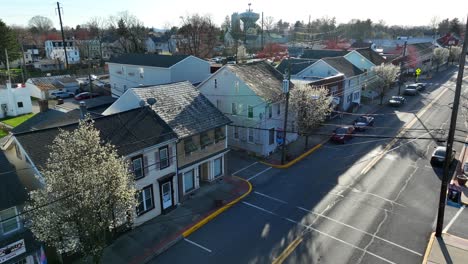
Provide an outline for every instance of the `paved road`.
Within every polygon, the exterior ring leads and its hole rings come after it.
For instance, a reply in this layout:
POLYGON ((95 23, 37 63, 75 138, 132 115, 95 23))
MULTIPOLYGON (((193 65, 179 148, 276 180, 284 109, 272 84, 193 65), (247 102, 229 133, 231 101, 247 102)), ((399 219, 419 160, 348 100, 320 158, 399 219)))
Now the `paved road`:
MULTIPOLYGON (((398 109, 384 108, 377 112, 375 128, 364 133, 368 135, 378 134, 394 137, 404 124, 411 124, 409 130, 400 136, 412 138, 396 140, 384 155, 379 155, 391 138, 355 138, 346 145, 328 144, 288 170, 277 170, 251 161, 246 157, 237 157, 236 161, 230 160, 231 172, 250 180, 255 190, 244 200, 193 234, 153 260, 152 263, 270 263, 274 261, 288 263, 420 263, 429 235, 433 229, 440 185, 441 170, 432 168, 428 161, 437 140, 447 136, 437 129, 447 129, 450 112, 450 103, 453 99, 454 79, 446 82, 454 72, 450 76, 433 79, 434 85, 422 94, 410 99, 408 104, 398 109), (425 111, 414 120, 417 112, 425 111)), ((457 131, 458 139, 463 140, 466 133, 457 131)), ((460 143, 455 148, 460 152, 460 143)), ((446 215, 451 218, 451 211, 446 215)))

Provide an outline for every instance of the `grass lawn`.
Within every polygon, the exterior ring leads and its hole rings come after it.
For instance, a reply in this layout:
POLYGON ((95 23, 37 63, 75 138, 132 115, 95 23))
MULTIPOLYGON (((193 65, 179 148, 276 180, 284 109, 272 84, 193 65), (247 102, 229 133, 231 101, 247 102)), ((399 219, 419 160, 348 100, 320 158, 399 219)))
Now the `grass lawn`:
POLYGON ((1 120, 0 121, 4 123, 13 127, 15 127, 19 125, 24 122, 30 118, 35 115, 35 113, 31 113, 29 114, 23 115, 11 118, 8 118, 1 120))
POLYGON ((7 135, 8 133, 5 131, 0 129, 0 138, 1 138, 7 135))

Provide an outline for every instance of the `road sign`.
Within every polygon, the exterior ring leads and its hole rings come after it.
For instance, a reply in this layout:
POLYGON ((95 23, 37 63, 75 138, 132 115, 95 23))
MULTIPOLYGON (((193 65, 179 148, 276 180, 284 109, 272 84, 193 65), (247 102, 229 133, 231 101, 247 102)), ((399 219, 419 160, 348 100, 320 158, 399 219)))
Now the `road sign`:
POLYGON ((416 70, 416 75, 419 76, 421 74, 421 70, 422 69, 418 68, 416 70))

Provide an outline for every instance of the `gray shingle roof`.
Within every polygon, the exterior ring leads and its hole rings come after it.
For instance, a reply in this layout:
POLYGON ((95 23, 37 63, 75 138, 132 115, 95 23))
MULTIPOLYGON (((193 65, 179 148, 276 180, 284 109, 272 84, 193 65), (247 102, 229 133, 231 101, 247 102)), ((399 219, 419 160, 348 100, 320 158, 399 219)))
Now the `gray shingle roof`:
POLYGON ((385 59, 376 52, 369 47, 369 48, 360 49, 356 49, 356 51, 373 63, 375 66, 380 65, 385 62, 385 59))
POLYGON ((176 132, 179 138, 183 138, 193 135, 218 127, 228 124, 231 121, 222 113, 188 81, 146 87, 132 88, 132 90, 140 99, 145 100, 149 98, 156 98, 156 103, 152 107, 155 112, 176 132))
MULTIPOLYGON (((116 146, 118 154, 124 156, 145 148, 176 138, 176 134, 172 130, 160 117, 147 107, 143 107, 111 115, 101 117, 94 119, 94 127, 100 131, 101 139, 116 146)), ((59 128, 70 131, 78 128, 78 123, 74 123, 69 125, 15 134, 15 136, 25 150, 36 166, 40 168, 44 166, 47 160, 49 151, 48 147, 59 133, 59 128)))
POLYGON ((242 64, 226 65, 227 68, 237 75, 237 77, 244 81, 258 96, 267 100, 267 101, 274 102, 278 100, 282 95, 282 82, 284 78, 283 74, 269 64, 263 61, 258 61, 260 62, 255 62, 246 64, 242 64))
POLYGON ((58 76, 40 77, 30 78, 29 80, 41 90, 60 89, 65 87, 64 84, 72 83, 76 83, 77 86, 78 84, 75 78, 74 78, 69 75, 56 75, 58 76))
POLYGON ((334 57, 332 58, 323 58, 323 62, 324 61, 337 70, 342 73, 347 77, 350 77, 361 74, 364 72, 358 68, 351 63, 343 57, 334 57))
POLYGON ((23 204, 27 198, 27 193, 23 185, 20 181, 16 173, 15 168, 7 159, 3 151, 0 151, 0 211, 14 206, 23 204))
POLYGON ((293 58, 289 59, 283 59, 279 65, 275 68, 280 72, 286 74, 289 67, 289 61, 291 64, 291 74, 296 74, 300 72, 317 61, 318 60, 312 59, 304 59, 293 58))
POLYGON ((308 49, 304 49, 303 56, 302 54, 301 58, 318 59, 316 60, 328 57, 337 57, 346 55, 348 52, 349 51, 333 50, 322 50, 308 49))
POLYGON ((170 55, 148 54, 123 54, 117 57, 111 57, 109 62, 112 63, 148 66, 168 68, 190 56, 188 55, 170 55))

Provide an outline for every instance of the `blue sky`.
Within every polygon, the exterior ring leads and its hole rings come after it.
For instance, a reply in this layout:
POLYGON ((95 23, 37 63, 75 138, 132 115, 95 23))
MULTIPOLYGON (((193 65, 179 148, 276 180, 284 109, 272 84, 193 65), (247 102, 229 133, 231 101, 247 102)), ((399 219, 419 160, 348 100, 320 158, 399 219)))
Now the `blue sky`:
MULTIPOLYGON (((440 18, 457 17, 464 21, 468 12, 468 0, 457 0, 441 1, 429 0, 423 1, 419 0, 336 0, 332 1, 314 0, 291 0, 287 1, 257 0, 243 1, 231 0, 99 0, 60 0, 64 10, 63 19, 65 25, 75 27, 76 25, 85 23, 93 16, 107 17, 118 12, 127 10, 139 18, 148 27, 164 28, 165 25, 180 25, 180 16, 196 13, 210 15, 219 26, 226 15, 230 15, 234 12, 244 12, 248 7, 248 3, 252 3, 252 9, 256 12, 264 12, 264 16, 272 16, 277 20, 281 18, 285 21, 293 22, 297 20, 307 21, 310 15, 313 19, 325 16, 336 17, 338 22, 346 22, 353 18, 362 19, 371 18, 375 23, 382 18, 388 25, 427 25, 433 15, 440 18)), ((28 20, 35 15, 47 16, 53 20, 55 27, 59 27, 58 16, 56 12, 56 1, 44 0, 0 0, 1 13, 0 18, 9 25, 27 25, 28 20)))

